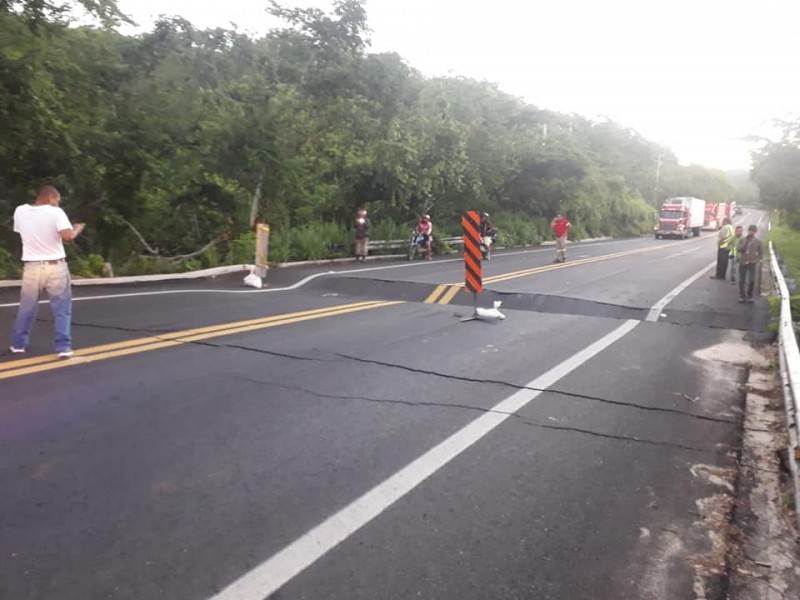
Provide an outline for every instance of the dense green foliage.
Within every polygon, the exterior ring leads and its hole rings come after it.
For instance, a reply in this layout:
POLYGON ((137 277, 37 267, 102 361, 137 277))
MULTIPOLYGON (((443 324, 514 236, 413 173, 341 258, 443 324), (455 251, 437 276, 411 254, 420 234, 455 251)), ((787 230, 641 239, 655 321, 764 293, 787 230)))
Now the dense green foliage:
POLYGON ((800 230, 800 120, 783 123, 783 135, 781 140, 767 142, 754 156, 753 179, 759 188, 761 200, 765 206, 779 212, 782 223, 795 230, 800 230))
POLYGON ((277 260, 313 258, 350 253, 350 223, 357 207, 366 205, 375 226, 372 238, 404 238, 420 211, 431 212, 439 234, 457 234, 460 213, 471 208, 491 211, 506 244, 535 243, 549 235, 547 224, 558 209, 567 212, 578 236, 639 234, 651 228, 655 206, 667 195, 695 195, 714 202, 728 200, 736 193, 724 174, 699 167, 680 167, 670 151, 617 124, 541 110, 503 92, 492 84, 461 78, 425 78, 395 54, 369 54, 364 0, 337 0, 330 14, 314 9, 286 9, 273 2, 268 10, 286 25, 259 40, 224 29, 200 31, 182 19, 161 20, 150 33, 133 37, 119 34, 113 26, 123 18, 113 0, 83 0, 79 2, 0 0, 0 276, 12 272, 20 246, 9 225, 14 206, 29 199, 41 183, 52 182, 62 190, 65 209, 74 221, 86 221, 88 230, 71 251, 79 274, 96 274, 105 260, 113 263, 117 274, 185 269, 252 260, 252 224, 258 219, 272 225, 271 258, 277 260), (76 27, 68 19, 81 7, 95 18, 96 25, 76 27))
POLYGON ((772 227, 768 234, 767 239, 773 243, 787 269, 788 276, 795 279, 800 278, 800 236, 797 231, 792 229, 785 225, 776 224, 773 219, 772 227))

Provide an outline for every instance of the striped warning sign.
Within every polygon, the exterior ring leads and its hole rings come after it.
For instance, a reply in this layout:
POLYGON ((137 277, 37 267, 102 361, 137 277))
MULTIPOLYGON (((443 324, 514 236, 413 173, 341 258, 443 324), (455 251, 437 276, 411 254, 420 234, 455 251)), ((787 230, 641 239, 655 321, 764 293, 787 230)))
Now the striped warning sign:
POLYGON ((462 218, 464 249, 465 273, 465 290, 471 292, 478 293, 483 292, 479 227, 479 216, 477 211, 468 211, 462 218))

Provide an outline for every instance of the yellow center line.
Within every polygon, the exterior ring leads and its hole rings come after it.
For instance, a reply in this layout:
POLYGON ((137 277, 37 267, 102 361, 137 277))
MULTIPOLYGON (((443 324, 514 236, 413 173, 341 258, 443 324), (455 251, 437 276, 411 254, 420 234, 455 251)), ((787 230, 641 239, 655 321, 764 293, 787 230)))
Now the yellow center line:
MULTIPOLYGON (((142 338, 138 338, 80 349, 75 352, 75 357, 83 357, 121 348, 146 345, 189 335, 228 329, 232 327, 237 327, 280 320, 295 316, 319 314, 344 308, 367 306, 380 303, 382 301, 366 301, 357 303, 320 308, 286 314, 274 315, 245 321, 225 323, 174 332, 167 332, 142 338)), ((0 363, 0 372, 25 366, 30 366, 50 362, 56 359, 56 355, 47 355, 0 363)))
POLYGON ((53 355, 22 361, 13 361, 1 364, 0 380, 99 361, 208 339, 285 325, 383 307, 402 304, 398 301, 372 301, 292 313, 270 317, 169 333, 159 337, 150 337, 93 347, 76 352, 75 356, 68 360, 56 360, 53 355))
POLYGON ((424 303, 435 303, 442 292, 447 288, 446 284, 441 284, 436 286, 432 293, 425 299, 424 303))
MULTIPOLYGON (((539 273, 584 265, 620 257, 660 250, 663 250, 663 246, 657 246, 655 247, 643 248, 586 258, 572 261, 564 263, 545 265, 524 270, 484 278, 483 283, 496 283, 539 273)), ((459 285, 463 287, 463 283, 449 285, 459 285)))
POLYGON ((438 304, 447 305, 463 287, 463 284, 459 285, 452 285, 445 295, 443 295, 438 304))

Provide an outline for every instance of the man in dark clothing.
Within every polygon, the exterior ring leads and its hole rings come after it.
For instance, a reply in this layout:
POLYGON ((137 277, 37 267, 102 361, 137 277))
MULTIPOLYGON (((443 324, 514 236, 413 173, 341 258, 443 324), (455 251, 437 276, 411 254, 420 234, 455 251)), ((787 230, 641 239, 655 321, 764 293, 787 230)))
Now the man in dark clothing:
POLYGON ((369 236, 371 225, 366 209, 360 207, 355 223, 355 260, 365 261, 368 251, 369 236))
POLYGON ((740 303, 752 303, 757 274, 757 270, 763 257, 763 250, 761 241, 756 236, 757 227, 754 225, 749 225, 747 236, 740 241, 738 249, 739 269, 739 278, 740 303))

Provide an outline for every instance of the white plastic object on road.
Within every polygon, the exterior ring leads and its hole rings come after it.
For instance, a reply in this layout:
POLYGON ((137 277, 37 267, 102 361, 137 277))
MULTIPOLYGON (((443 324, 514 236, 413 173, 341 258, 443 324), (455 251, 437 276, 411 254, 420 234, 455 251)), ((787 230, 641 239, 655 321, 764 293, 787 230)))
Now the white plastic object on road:
POLYGON ((506 318, 504 314, 499 311, 502 301, 494 301, 494 307, 489 309, 478 307, 476 310, 476 316, 480 318, 491 319, 498 319, 503 320, 506 318))
POLYGON ((251 273, 244 277, 243 281, 244 285, 260 289, 262 288, 262 279, 257 275, 253 271, 251 273))

